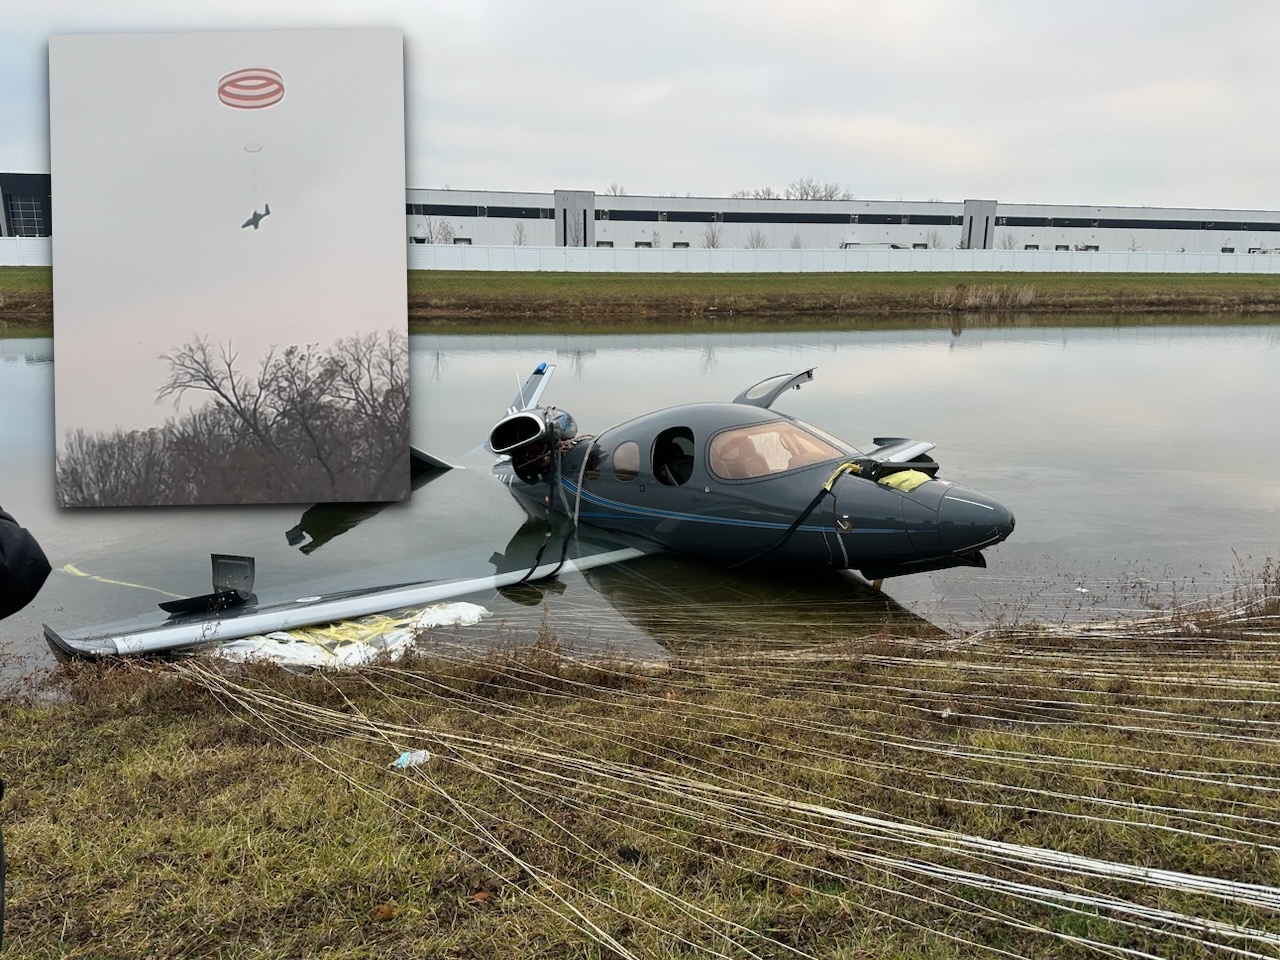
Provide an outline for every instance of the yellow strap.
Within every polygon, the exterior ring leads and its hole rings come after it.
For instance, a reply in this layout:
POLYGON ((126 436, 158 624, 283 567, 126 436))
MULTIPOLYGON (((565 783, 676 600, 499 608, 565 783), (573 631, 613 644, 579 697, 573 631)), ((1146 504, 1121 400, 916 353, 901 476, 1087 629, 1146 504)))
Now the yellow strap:
POLYGON ((83 577, 103 583, 153 591, 169 597, 180 599, 184 598, 182 594, 173 593, 157 588, 145 585, 110 579, 84 572, 74 565, 69 563, 60 568, 61 571, 74 576, 83 577))
POLYGON ((834 484, 839 477, 844 473, 860 474, 861 470, 860 466, 856 463, 852 461, 847 461, 842 463, 836 468, 823 486, 824 491, 831 492, 834 484))

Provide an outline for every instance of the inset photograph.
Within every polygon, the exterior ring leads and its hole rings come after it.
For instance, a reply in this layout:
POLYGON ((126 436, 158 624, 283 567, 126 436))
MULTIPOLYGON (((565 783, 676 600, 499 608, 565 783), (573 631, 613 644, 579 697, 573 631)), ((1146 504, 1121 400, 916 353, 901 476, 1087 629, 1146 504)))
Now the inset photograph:
POLYGON ((398 29, 54 36, 49 43, 52 195, 60 220, 53 256, 57 500, 63 506, 280 503, 401 500, 409 496, 403 41, 398 29))

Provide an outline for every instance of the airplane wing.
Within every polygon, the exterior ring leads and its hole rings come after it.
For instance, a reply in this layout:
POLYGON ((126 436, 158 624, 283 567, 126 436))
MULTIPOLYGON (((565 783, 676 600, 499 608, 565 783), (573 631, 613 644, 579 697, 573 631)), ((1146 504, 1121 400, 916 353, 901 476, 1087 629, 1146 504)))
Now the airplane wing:
POLYGON ((206 645, 272 632, 344 620, 405 608, 437 603, 495 589, 630 560, 652 551, 639 547, 623 547, 560 560, 553 558, 530 569, 523 567, 477 577, 379 585, 310 593, 305 586, 277 589, 271 597, 260 599, 252 595, 243 603, 220 610, 166 616, 158 611, 122 621, 76 629, 58 630, 45 623, 43 629, 47 643, 59 658, 96 658, 184 651, 206 645))
POLYGON ((455 469, 466 469, 460 465, 452 464, 420 448, 411 444, 409 448, 411 459, 429 470, 436 470, 441 471, 455 469))

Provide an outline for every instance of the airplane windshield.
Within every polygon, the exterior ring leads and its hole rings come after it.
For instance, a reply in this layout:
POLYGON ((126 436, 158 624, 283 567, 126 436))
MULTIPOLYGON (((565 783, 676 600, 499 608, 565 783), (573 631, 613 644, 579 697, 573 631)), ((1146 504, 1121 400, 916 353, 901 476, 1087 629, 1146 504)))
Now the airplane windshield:
POLYGON ((796 421, 781 420, 722 431, 712 439, 709 449, 710 470, 723 479, 753 479, 848 456, 843 444, 802 427, 796 421))

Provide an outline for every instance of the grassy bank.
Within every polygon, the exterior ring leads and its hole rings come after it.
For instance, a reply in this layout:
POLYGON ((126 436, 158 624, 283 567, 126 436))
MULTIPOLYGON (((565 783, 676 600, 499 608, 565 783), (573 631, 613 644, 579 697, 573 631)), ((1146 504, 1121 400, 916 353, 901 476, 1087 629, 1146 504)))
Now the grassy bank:
POLYGON ((1280 312, 1280 276, 1242 275, 851 273, 789 274, 617 274, 430 272, 409 272, 410 319, 415 322, 456 323, 521 320, 586 325, 623 321, 753 319, 813 321, 860 317, 947 315, 961 313, 1163 313, 1280 312))
POLYGON ((52 321, 52 286, 51 267, 0 267, 0 336, 18 329, 50 327, 52 321))
MULTIPOLYGON (((847 273, 797 274, 616 274, 445 271, 410 271, 408 277, 409 318, 415 329, 440 326, 461 329, 540 325, 565 328, 743 323, 849 323, 888 318, 949 317, 990 313, 1053 316, 1064 314, 1201 315, 1280 313, 1280 276, 1255 275, 847 273)), ((0 268, 0 332, 48 328, 53 321, 50 268, 0 268)))
POLYGON ((413 660, 352 673, 299 676, 263 667, 233 670, 202 659, 167 665, 79 666, 62 672, 54 689, 12 690, 0 704, 11 878, 7 950, 22 957, 858 957, 1084 956, 1111 946, 1191 958, 1222 942, 1270 955, 1280 947, 1280 737, 1280 581, 1271 566, 1226 602, 1135 623, 1079 629, 1012 628, 959 641, 889 635, 770 644, 767 637, 687 655, 663 668, 575 659, 556 643, 553 624, 478 661, 429 643, 413 660), (427 750, 420 766, 388 768, 403 751, 427 750))

